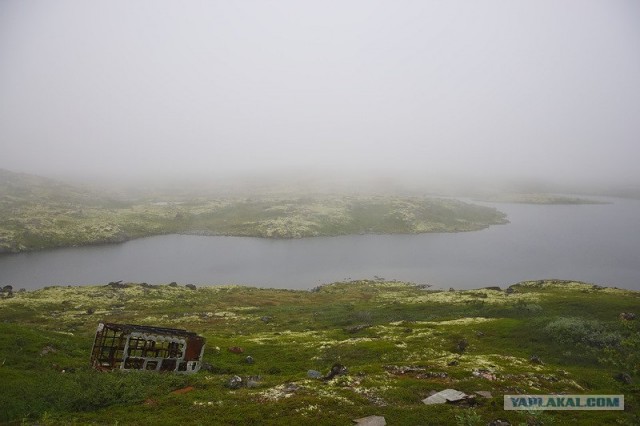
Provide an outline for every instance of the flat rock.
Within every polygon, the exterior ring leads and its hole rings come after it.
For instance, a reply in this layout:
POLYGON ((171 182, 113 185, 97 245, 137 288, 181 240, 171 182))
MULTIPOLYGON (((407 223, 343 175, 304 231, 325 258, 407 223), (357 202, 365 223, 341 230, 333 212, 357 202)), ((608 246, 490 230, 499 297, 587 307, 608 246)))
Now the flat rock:
POLYGON ((319 379, 323 377, 322 373, 316 370, 308 370, 307 375, 307 377, 314 379, 319 379))
POLYGON ((378 416, 372 415, 374 416, 370 416, 353 420, 357 425, 366 426, 384 426, 386 425, 386 421, 384 417, 382 416, 378 416))
POLYGON ((493 397, 490 391, 475 391, 476 394, 484 398, 490 399, 493 397))
POLYGON ((459 401, 466 398, 468 396, 464 393, 453 389, 446 389, 436 393, 424 399, 423 401, 426 405, 441 404, 448 402, 454 402, 459 401))

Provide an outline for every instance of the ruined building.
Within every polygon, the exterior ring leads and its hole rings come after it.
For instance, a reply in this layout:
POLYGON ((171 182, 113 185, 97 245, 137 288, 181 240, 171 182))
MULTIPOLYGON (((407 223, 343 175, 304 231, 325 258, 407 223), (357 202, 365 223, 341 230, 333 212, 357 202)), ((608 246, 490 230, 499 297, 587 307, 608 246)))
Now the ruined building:
POLYGON ((185 373, 195 373, 200 369, 205 345, 205 339, 195 333, 179 329, 125 324, 99 323, 91 355, 91 363, 94 368, 101 370, 111 370, 115 369, 130 370, 146 370, 185 373))

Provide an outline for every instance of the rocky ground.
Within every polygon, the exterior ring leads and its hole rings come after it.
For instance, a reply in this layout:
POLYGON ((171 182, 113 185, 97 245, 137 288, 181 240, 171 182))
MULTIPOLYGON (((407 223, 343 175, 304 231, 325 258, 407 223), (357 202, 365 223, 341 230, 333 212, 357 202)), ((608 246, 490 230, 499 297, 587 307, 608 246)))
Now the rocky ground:
POLYGON ((53 287, 27 292, 4 287, 0 301, 0 422, 51 424, 272 424, 353 424, 353 420, 363 418, 388 424, 531 425, 564 424, 590 425, 639 423, 640 322, 637 318, 640 294, 636 292, 568 281, 530 281, 508 287, 460 291, 431 291, 428 287, 399 282, 355 281, 322 286, 311 291, 274 290, 237 286, 158 285, 115 283, 103 286, 53 287), (96 372, 88 366, 96 325, 101 321, 173 327, 194 331, 207 338, 203 369, 197 374, 96 372), (503 411, 504 394, 551 394, 625 394, 625 411, 503 411))

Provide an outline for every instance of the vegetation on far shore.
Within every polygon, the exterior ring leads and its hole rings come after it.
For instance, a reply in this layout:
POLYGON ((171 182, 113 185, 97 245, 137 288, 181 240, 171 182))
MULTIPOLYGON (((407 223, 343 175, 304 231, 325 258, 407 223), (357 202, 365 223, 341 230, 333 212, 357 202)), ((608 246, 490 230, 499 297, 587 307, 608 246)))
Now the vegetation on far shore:
POLYGON ((146 424, 352 424, 352 419, 375 415, 384 416, 388 425, 430 424, 447 425, 485 425, 500 418, 514 425, 634 425, 640 423, 640 320, 620 313, 639 313, 640 292, 565 281, 532 281, 514 285, 505 291, 495 288, 460 291, 438 291, 402 282, 358 281, 325 285, 311 291, 265 289, 237 286, 201 287, 174 285, 118 284, 80 287, 50 287, 35 291, 4 291, 0 300, 0 423, 141 425, 146 424), (194 375, 142 372, 96 372, 88 366, 96 326, 100 321, 172 327, 193 330, 208 339, 204 357, 209 366, 194 375), (504 394, 552 394, 624 394, 625 411, 503 411, 504 394), (479 390, 491 392, 489 399, 479 396, 465 404, 426 405, 421 401, 432 392, 449 388, 472 394, 479 390), (311 376, 309 369, 325 375, 338 362, 348 371, 327 381, 311 376), (229 387, 230 379, 237 375, 249 386, 229 387))
POLYGON ((481 197, 479 200, 483 201, 501 203, 535 204, 546 204, 569 205, 592 204, 607 204, 607 202, 600 201, 586 198, 555 194, 537 193, 500 193, 481 197))
POLYGON ((294 238, 356 234, 376 234, 472 231, 507 222, 504 214, 494 209, 449 199, 414 197, 368 196, 265 196, 249 198, 223 198, 197 197, 186 199, 149 198, 132 200, 107 198, 45 179, 5 172, 0 173, 0 253, 17 252, 67 246, 121 242, 138 237, 174 233, 244 236, 272 238, 294 238))

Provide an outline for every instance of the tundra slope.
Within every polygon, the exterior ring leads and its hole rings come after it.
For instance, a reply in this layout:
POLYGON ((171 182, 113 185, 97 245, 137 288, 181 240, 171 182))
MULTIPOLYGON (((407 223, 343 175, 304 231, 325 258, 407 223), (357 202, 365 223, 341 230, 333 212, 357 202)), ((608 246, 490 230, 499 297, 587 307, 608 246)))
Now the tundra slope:
POLYGON ((385 416, 388 424, 486 424, 499 418, 514 424, 570 424, 591 425, 640 423, 637 377, 640 364, 640 321, 627 314, 638 313, 640 293, 576 282, 548 280, 518 283, 505 291, 494 288, 445 292, 401 282, 361 281, 330 284, 307 292, 234 286, 185 287, 176 285, 119 284, 81 287, 52 287, 30 292, 5 292, 0 300, 0 380, 2 384, 0 422, 37 422, 43 424, 298 424, 311 421, 320 424, 349 424, 352 419, 375 415, 385 416), (161 326, 191 330, 208 339, 204 359, 211 367, 191 376, 145 373, 101 373, 90 370, 88 361, 96 325, 101 321, 161 326), (625 411, 505 412, 502 408, 502 394, 625 394, 625 411), (426 405, 421 402, 432 392, 452 388, 469 394, 489 390, 491 398, 477 397, 471 405, 426 405), (317 379, 310 369, 326 375, 335 364, 345 365, 347 372, 327 380, 317 379), (235 375, 247 386, 232 386, 235 375))

